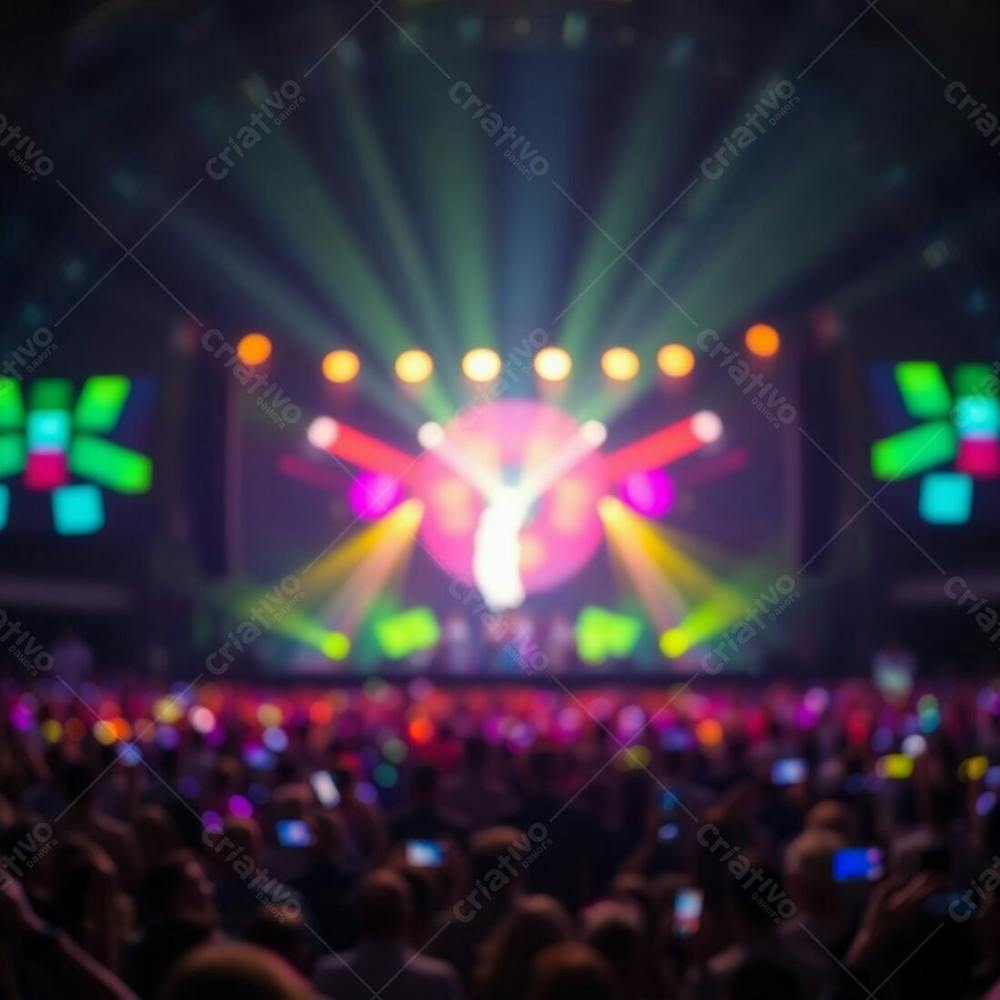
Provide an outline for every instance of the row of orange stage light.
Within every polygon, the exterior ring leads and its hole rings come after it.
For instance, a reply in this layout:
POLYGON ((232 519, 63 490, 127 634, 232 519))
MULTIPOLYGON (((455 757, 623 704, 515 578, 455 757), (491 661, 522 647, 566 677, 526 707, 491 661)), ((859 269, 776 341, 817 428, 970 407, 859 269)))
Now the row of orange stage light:
MULTIPOLYGON (((491 348, 476 348, 464 353, 461 364, 464 377, 475 383, 490 383, 501 375, 503 364, 501 356, 491 348)), ((542 380, 559 383, 569 377, 574 361, 568 351, 558 345, 540 348, 533 358, 534 371, 542 380)), ((605 350, 600 357, 601 369, 610 380, 625 383, 637 377, 641 366, 639 355, 629 347, 615 346, 605 350)), ((419 384, 428 380, 434 371, 434 361, 430 354, 420 349, 410 349, 401 353, 395 360, 395 375, 404 383, 419 384)), ((678 343, 667 343, 657 351, 656 362, 661 372, 669 378, 683 378, 694 370, 696 362, 695 354, 688 346, 678 343)), ((361 361, 355 351, 338 349, 328 353, 322 360, 322 374, 332 383, 345 384, 353 381, 360 373, 361 361)), ((774 357, 780 348, 780 336, 773 326, 756 323, 745 332, 744 343, 749 353, 760 358, 774 357)), ((265 333, 253 332, 245 335, 237 344, 237 357, 247 366, 263 365, 271 356, 274 344, 265 333)))

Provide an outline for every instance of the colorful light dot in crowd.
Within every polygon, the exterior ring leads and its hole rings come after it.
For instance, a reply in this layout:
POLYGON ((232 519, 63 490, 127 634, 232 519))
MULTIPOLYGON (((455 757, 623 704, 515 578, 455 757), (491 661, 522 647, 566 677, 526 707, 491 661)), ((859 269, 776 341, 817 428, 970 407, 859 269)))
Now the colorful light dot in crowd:
POLYGON ((242 819, 248 819, 252 817, 254 812, 253 805, 246 797, 237 794, 232 796, 228 800, 227 805, 230 813, 235 817, 242 819))
POLYGON ((432 358, 425 351, 414 349, 402 352, 397 358, 395 364, 395 372, 400 381, 410 384, 419 384, 425 382, 431 375, 434 367, 432 358))
POLYGON ((315 700, 310 703, 308 711, 309 719, 314 725, 321 726, 329 724, 332 720, 334 716, 334 707, 331 702, 324 700, 315 700))
POLYGON ((368 805, 375 805, 378 801, 378 793, 376 788, 371 782, 359 782, 356 789, 356 796, 359 801, 368 805))
POLYGON ((63 727, 59 721, 50 718, 43 721, 40 727, 40 732, 43 739, 48 743, 57 744, 63 739, 63 727))
POLYGON ((772 326, 763 323, 751 325, 745 333, 744 341, 748 351, 757 356, 763 358, 771 357, 778 353, 780 346, 780 336, 777 330, 772 326))
POLYGON ((288 748, 288 738, 284 730, 276 726, 271 726, 264 729, 262 736, 262 740, 266 748, 274 753, 281 753, 288 748))
POLYGON ((496 351, 486 348, 477 348, 466 353, 462 359, 461 365, 463 373, 469 380, 478 383, 490 382, 499 375, 502 367, 502 360, 496 351))
POLYGON ((334 384, 347 384, 356 378, 360 370, 360 359, 353 351, 340 349, 330 352, 322 360, 322 372, 325 378, 334 384))
POLYGON ((659 518, 668 513, 673 505, 675 497, 674 485, 668 474, 659 468, 645 471, 638 471, 629 475, 621 482, 621 498, 637 512, 649 518, 659 518))
POLYGON ((660 369, 667 376, 673 378, 681 378, 691 373, 695 366, 695 357, 690 348, 680 344, 667 344, 660 348, 657 355, 657 362, 660 369))
POLYGON ((433 739, 435 730, 432 721, 423 716, 418 716, 411 720, 408 726, 408 734, 410 739, 413 743, 422 744, 428 743, 433 739))
POLYGON ((636 734, 643 727, 646 717, 642 709, 636 705, 627 705, 622 707, 618 714, 617 722, 620 735, 627 740, 636 734))
POLYGON ((203 827, 210 830, 221 830, 224 824, 223 817, 217 812, 209 810, 202 814, 201 819, 203 827))
POLYGON ((696 738, 701 745, 707 748, 713 748, 718 746, 722 743, 724 735, 723 727, 719 721, 713 718, 706 718, 697 723, 695 727, 695 734, 696 738))
POLYGON ((157 699, 154 703, 154 717, 156 721, 169 724, 175 723, 181 718, 183 711, 178 699, 171 697, 164 697, 157 699))
POLYGON ((188 720, 192 728, 197 732, 203 734, 211 732, 216 727, 216 719, 214 713, 209 709, 203 706, 193 706, 189 711, 188 716, 188 720))
POLYGON ((261 726, 268 727, 281 726, 283 719, 282 712, 278 706, 272 703, 265 702, 258 706, 257 713, 257 718, 261 726))
POLYGON ((901 748, 904 754, 915 758, 920 756, 927 751, 927 743, 925 738, 918 734, 911 734, 904 739, 901 744, 901 748))
POLYGON ((92 730, 93 735, 97 742, 104 746, 112 745, 117 740, 113 729, 108 720, 98 720, 94 725, 92 730))
POLYGON ((405 742, 397 738, 393 737, 386 740, 382 745, 381 751, 384 758, 391 763, 399 765, 405 760, 408 755, 408 748, 405 742))
POLYGON ((929 734, 935 732, 940 727, 941 719, 939 708, 936 699, 932 701, 919 706, 918 711, 919 728, 921 732, 929 734))
POLYGON ((980 816, 985 816, 991 813, 994 809, 996 805, 996 797, 995 793, 991 791, 987 791, 978 796, 975 805, 976 814, 980 816))
POLYGON ((620 751, 616 756, 615 761, 616 767, 621 771, 639 770, 647 768, 651 761, 651 755, 648 748, 642 745, 629 747, 620 751))
POLYGON ((576 738, 583 726, 583 713, 578 709, 572 706, 568 706, 559 711, 556 718, 556 725, 561 735, 567 740, 571 740, 576 738))
POLYGON ((125 741, 131 738, 132 730, 129 723, 123 716, 116 716, 108 721, 111 730, 116 741, 125 741))
POLYGON ((156 741, 159 746, 164 749, 171 750, 177 748, 180 743, 180 735, 176 729, 168 725, 158 725, 156 733, 156 741))
POLYGON ((601 367, 607 377, 615 381, 629 381, 637 376, 640 368, 639 358, 635 352, 628 348, 619 346, 610 348, 604 352, 601 358, 601 367))
POLYGON ((118 755, 118 761, 127 767, 137 767, 142 761, 142 755, 140 749, 133 744, 125 744, 121 749, 118 755))
POLYGON ((33 714, 25 704, 19 702, 11 706, 9 713, 9 718, 12 726, 19 731, 26 731, 33 727, 34 723, 33 714))
POLYGON ((976 755, 965 760, 959 765, 958 774, 959 779, 966 782, 977 782, 982 780, 985 776, 989 768, 989 759, 984 755, 976 755))
POLYGON ((823 688, 819 687, 815 687, 808 690, 804 696, 803 701, 807 708, 816 715, 820 715, 826 711, 830 701, 828 692, 823 688))
POLYGON ((262 364, 270 358, 273 348, 271 340, 264 333, 254 332, 245 335, 238 341, 236 351, 238 359, 245 365, 253 367, 262 364))

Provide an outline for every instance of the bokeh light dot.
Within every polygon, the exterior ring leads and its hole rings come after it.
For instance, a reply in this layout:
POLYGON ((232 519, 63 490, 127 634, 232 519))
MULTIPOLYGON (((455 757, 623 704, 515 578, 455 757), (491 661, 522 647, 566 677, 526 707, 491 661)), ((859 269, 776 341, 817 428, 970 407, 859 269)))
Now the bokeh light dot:
POLYGON ((699 440, 706 444, 713 443, 719 439, 723 432, 723 424, 721 419, 716 413, 706 410, 696 412, 691 418, 691 433, 699 440))
POLYGON ((262 741, 267 749, 275 753, 280 753, 287 749, 288 743, 288 738, 284 730, 276 726, 265 728, 262 737, 262 741))
POLYGON ((307 429, 307 438, 314 447, 321 449, 327 449, 336 441, 339 431, 338 423, 330 417, 320 416, 312 421, 307 429))
POLYGON ((681 378, 691 373, 695 366, 695 357, 692 351, 685 345, 673 343, 662 346, 657 355, 657 362, 660 369, 666 376, 673 378, 681 378))
POLYGON ((502 363, 500 356, 494 350, 487 348, 477 348, 467 352, 462 359, 461 365, 464 375, 471 381, 478 383, 490 382, 500 374, 502 363))
POLYGON ((534 368, 537 375, 545 381, 554 382, 562 381, 568 377, 572 369, 572 358, 566 350, 560 347, 550 346, 543 349, 536 354, 534 361, 534 368))
POLYGON ((273 348, 271 340, 265 334, 257 332, 251 332, 242 337, 237 344, 236 352, 239 361, 245 365, 253 367, 264 363, 270 358, 273 348))
POLYGON ((402 502, 404 497, 403 488, 398 478, 385 473, 362 471, 356 474, 348 489, 348 499, 353 512, 360 518, 366 520, 376 520, 386 515, 402 502))
POLYGON ((322 651, 325 656, 333 660, 343 660, 349 655, 351 648, 351 643, 349 637, 343 633, 338 631, 331 631, 324 637, 322 645, 322 651))
POLYGON ((639 358, 634 351, 624 347, 612 347, 605 351, 601 358, 601 367, 608 378, 617 381, 628 381, 632 379, 638 374, 640 366, 639 358))
POLYGON ((427 352, 417 349, 412 349, 402 352, 397 358, 395 364, 395 371, 398 378, 402 381, 409 384, 418 384, 427 380, 433 372, 433 360, 427 352))
POLYGON ((749 327, 745 334, 744 340, 747 348, 751 353, 759 357, 765 358, 774 356, 780 348, 780 335, 774 327, 767 324, 759 323, 749 327))
POLYGON ((680 628, 675 627, 667 630, 661 635, 659 643, 660 649, 665 657, 672 659, 682 656, 690 648, 690 642, 685 632, 680 628))
POLYGON ((322 371, 325 378, 334 384, 345 384, 356 378, 360 370, 360 359, 352 350, 339 349, 329 352, 322 360, 322 371))
POLYGON ((672 479, 662 470, 657 469, 631 473, 621 482, 621 498, 633 509, 649 518, 658 518, 667 514, 674 504, 675 490, 672 479))

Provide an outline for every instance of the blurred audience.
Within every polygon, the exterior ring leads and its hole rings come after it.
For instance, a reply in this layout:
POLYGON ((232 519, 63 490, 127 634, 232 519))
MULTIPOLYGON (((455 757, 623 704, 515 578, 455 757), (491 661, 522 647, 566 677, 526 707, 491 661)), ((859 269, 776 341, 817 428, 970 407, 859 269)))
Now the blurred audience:
POLYGON ((587 691, 559 698, 540 690, 454 691, 372 685, 355 692, 253 690, 236 684, 172 696, 151 687, 84 684, 87 703, 100 706, 100 723, 59 684, 3 687, 0 729, 0 997, 299 998, 411 1000, 847 1000, 867 990, 882 1000, 1000 1000, 1000 761, 1000 699, 994 686, 955 683, 884 695, 868 682, 846 680, 825 688, 775 684, 684 693, 587 691))

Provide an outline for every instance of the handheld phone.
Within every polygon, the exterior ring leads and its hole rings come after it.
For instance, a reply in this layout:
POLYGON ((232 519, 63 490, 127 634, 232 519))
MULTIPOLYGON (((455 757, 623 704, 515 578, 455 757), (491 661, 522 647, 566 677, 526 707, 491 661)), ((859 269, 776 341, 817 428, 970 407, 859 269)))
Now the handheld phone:
POLYGON ((341 796, 334 780, 328 771, 318 771, 311 774, 310 779, 310 785, 319 802, 325 807, 334 807, 339 804, 341 796))
POLYGON ((704 894, 701 889, 693 887, 678 889, 675 897, 673 917, 673 929, 675 936, 684 938, 693 936, 699 930, 704 900, 704 894))
POLYGON ((784 786, 798 784, 806 779, 808 769, 806 760, 800 758, 785 758, 774 761, 771 773, 772 781, 775 785, 784 786))
POLYGON ((876 882, 884 876, 884 852, 878 847, 860 847, 837 850, 833 853, 832 866, 832 876, 835 882, 855 882, 859 881, 876 882))
POLYGON ((405 845, 406 863, 414 867, 425 868, 441 868, 444 862, 444 847, 439 841, 431 840, 408 840, 405 845))
POLYGON ((675 823, 668 822, 661 825, 658 829, 658 839, 662 842, 670 842, 677 839, 680 831, 679 826, 675 823))
POLYGON ((278 842, 282 847, 297 848, 308 847, 314 842, 307 823, 302 820, 293 820, 287 819, 276 821, 276 834, 278 842))
POLYGON ((246 764, 251 768, 255 770, 269 770, 275 765, 276 761, 273 753, 262 746, 254 745, 244 747, 243 752, 243 758, 246 764))
POLYGON ((905 780, 912 777, 914 769, 914 758, 906 754, 896 753, 880 757, 876 763, 876 772, 880 778, 895 780, 905 780))

